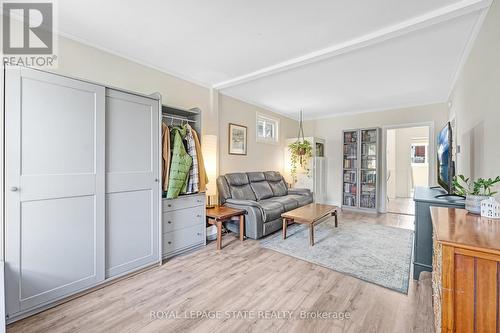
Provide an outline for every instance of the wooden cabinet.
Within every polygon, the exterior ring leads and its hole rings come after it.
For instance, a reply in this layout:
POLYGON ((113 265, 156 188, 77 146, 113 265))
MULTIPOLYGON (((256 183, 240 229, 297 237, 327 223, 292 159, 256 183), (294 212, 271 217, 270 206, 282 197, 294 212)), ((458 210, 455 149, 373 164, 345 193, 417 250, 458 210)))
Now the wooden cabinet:
POLYGON ((498 332, 500 328, 499 318, 500 310, 499 305, 500 287, 499 283, 500 267, 500 220, 491 220, 467 213, 464 209, 442 208, 432 207, 431 212, 434 229, 433 300, 436 332, 498 332))

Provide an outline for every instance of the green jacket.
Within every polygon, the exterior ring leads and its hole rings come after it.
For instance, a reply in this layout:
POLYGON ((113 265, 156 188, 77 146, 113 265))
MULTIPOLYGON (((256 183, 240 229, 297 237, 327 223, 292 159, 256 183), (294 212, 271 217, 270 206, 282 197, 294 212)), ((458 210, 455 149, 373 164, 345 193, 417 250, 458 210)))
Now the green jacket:
POLYGON ((189 173, 192 163, 192 158, 186 151, 183 143, 183 139, 187 132, 186 127, 174 127, 171 131, 171 143, 173 142, 172 154, 167 195, 167 199, 173 199, 178 197, 180 193, 185 192, 187 188, 189 173))

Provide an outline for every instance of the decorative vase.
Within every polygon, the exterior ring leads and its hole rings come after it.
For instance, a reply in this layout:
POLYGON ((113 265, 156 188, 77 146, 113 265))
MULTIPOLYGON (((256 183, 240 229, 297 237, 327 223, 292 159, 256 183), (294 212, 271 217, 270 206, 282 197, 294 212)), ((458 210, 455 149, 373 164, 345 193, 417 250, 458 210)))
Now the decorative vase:
POLYGON ((469 212, 473 214, 480 215, 481 213, 481 202, 484 200, 489 199, 489 196, 475 195, 467 195, 465 201, 465 209, 469 212))

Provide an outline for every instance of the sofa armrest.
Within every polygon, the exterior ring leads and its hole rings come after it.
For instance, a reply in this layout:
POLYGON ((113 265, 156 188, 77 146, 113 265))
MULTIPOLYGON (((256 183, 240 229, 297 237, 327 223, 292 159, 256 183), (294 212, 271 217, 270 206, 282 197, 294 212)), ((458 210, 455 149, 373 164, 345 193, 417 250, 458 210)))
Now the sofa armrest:
POLYGON ((241 209, 246 211, 245 220, 245 235, 253 239, 257 239, 263 237, 263 224, 265 219, 263 211, 260 205, 255 201, 249 200, 227 199, 224 204, 224 206, 237 209, 241 209))
POLYGON ((309 189, 303 188, 291 188, 287 190, 289 194, 306 195, 311 195, 311 191, 309 189))

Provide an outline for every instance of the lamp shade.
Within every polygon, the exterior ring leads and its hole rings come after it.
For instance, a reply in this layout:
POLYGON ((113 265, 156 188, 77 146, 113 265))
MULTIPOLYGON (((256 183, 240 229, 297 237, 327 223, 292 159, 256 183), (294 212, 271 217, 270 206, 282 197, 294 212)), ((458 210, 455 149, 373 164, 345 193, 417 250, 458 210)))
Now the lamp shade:
POLYGON ((207 175, 209 181, 207 185, 207 190, 206 194, 210 196, 216 195, 217 190, 216 186, 217 168, 217 135, 204 135, 202 138, 202 149, 207 175))

